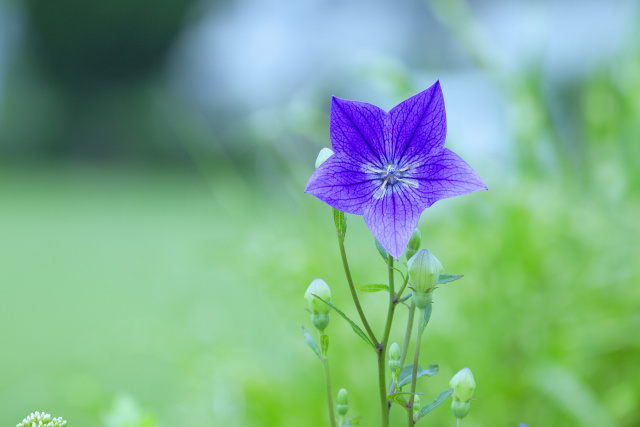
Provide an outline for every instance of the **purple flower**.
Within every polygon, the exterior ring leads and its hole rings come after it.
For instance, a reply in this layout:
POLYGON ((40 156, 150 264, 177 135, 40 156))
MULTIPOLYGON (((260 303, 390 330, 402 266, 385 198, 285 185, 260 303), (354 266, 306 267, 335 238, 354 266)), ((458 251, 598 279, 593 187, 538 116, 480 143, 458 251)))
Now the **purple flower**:
POLYGON ((368 103, 332 98, 330 122, 330 135, 334 154, 318 167, 307 183, 305 192, 314 195, 334 208, 351 214, 362 215, 367 226, 390 255, 397 259, 401 257, 424 210, 441 199, 487 189, 483 181, 470 166, 444 145, 446 134, 446 114, 439 81, 428 89, 404 101, 388 112, 368 103))

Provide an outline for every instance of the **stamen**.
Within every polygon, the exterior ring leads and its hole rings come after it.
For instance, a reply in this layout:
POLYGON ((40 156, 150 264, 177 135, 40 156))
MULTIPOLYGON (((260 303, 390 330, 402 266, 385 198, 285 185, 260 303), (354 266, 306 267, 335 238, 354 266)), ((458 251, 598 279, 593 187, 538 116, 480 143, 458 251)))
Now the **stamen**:
POLYGON ((386 171, 382 170, 375 169, 367 165, 368 166, 365 166, 366 169, 372 172, 379 174, 386 173, 384 172, 386 171))
POLYGON ((402 182, 412 187, 417 188, 418 186, 418 182, 415 180, 407 178, 397 178, 396 177, 397 181, 402 182))
POLYGON ((375 198, 379 198, 383 196, 387 185, 389 180, 389 177, 387 177, 383 182, 379 189, 378 189, 374 195, 375 198))

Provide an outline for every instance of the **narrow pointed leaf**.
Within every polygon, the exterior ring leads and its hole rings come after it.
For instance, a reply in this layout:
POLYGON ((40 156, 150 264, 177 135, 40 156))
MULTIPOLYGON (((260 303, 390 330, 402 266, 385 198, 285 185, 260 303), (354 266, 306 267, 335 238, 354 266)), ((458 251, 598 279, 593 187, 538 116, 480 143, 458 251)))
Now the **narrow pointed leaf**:
POLYGON ((384 284, 368 284, 366 285, 356 285, 356 288, 361 291, 366 292, 372 293, 375 292, 384 291, 388 292, 390 290, 389 289, 388 285, 384 284))
POLYGON ((443 284, 452 281, 457 280, 463 277, 463 275, 457 275, 441 274, 439 277, 437 284, 443 284))
POLYGON ((424 311, 423 319, 422 320, 423 324, 422 326, 424 331, 430 319, 432 311, 432 303, 430 303, 424 311))
POLYGON ((377 239, 374 238, 376 247, 378 251, 386 263, 388 263, 389 256, 387 252, 377 239))
MULTIPOLYGON (((401 371, 399 377, 398 385, 401 387, 411 382, 413 371, 413 364, 404 367, 401 371)), ((438 373, 439 367, 437 364, 432 364, 426 369, 422 369, 418 364, 417 374, 417 378, 427 375, 428 376, 432 376, 438 373)))
POLYGON ((375 345, 371 341, 358 325, 354 322, 340 310, 336 306, 331 303, 326 301, 315 294, 311 294, 316 298, 328 305, 332 308, 351 325, 352 328, 355 333, 375 349, 375 345))
POLYGON ((346 218, 344 212, 334 208, 335 209, 333 209, 334 221, 338 235, 344 238, 344 237, 346 233, 346 218))
POLYGON ((415 420, 416 421, 420 419, 444 402, 453 392, 453 387, 442 392, 438 395, 434 401, 422 407, 415 420))
POLYGON ((321 353, 319 348, 317 344, 311 334, 303 327, 302 328, 305 340, 308 345, 321 360, 321 353))

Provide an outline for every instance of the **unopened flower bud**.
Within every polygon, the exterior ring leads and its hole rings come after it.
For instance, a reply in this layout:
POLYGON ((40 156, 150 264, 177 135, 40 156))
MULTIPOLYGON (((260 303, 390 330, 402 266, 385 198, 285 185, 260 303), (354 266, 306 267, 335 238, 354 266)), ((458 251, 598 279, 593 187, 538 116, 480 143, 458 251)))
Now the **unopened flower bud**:
POLYGON ((420 230, 416 228, 409 242, 405 253, 407 261, 408 261, 416 254, 420 247, 421 241, 421 234, 420 230))
POLYGON ((418 308, 426 308, 431 301, 431 292, 437 283, 443 268, 438 259, 426 249, 422 249, 417 252, 409 261, 407 265, 412 287, 413 288, 414 302, 418 308))
POLYGON ((343 417, 347 414, 348 410, 348 393, 346 389, 343 388, 339 390, 337 398, 337 412, 339 416, 343 417))
POLYGON ((392 372, 394 372, 400 367, 400 363, 401 351, 399 346, 397 342, 393 342, 389 349, 389 366, 392 372))
POLYGON ((331 149, 325 147, 321 149, 318 155, 315 163, 315 167, 316 169, 334 153, 331 149))
POLYGON ((456 418, 464 418, 469 413, 470 407, 470 401, 476 386, 471 370, 465 367, 465 368, 459 371, 450 381, 450 385, 454 390, 452 400, 452 411, 456 418))
POLYGON ((329 287, 323 280, 318 278, 313 280, 305 292, 305 297, 307 300, 312 322, 319 331, 325 330, 329 322, 329 316, 330 306, 321 301, 313 295, 316 295, 325 301, 330 302, 331 298, 331 293, 329 287))
POLYGON ((413 408, 413 415, 414 419, 417 418, 420 412, 421 407, 420 398, 418 394, 414 395, 414 400, 412 410, 413 408))

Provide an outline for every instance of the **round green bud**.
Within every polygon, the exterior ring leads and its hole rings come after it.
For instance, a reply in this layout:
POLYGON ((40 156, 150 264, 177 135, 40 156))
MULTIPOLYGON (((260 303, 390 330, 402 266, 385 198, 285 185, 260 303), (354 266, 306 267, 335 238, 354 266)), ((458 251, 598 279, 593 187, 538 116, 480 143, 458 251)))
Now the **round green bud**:
POLYGON ((315 295, 325 301, 330 302, 331 300, 331 294, 330 289, 326 283, 322 279, 316 278, 311 283, 307 289, 304 296, 308 303, 308 308, 312 314, 327 314, 330 310, 330 306, 321 301, 313 295, 315 295))
POLYGON ((435 286, 443 269, 442 265, 432 253, 425 249, 420 250, 409 260, 407 265, 412 287, 417 294, 426 293, 431 291, 435 286))
POLYGON ((414 400, 412 410, 413 408, 413 417, 416 418, 418 417, 421 407, 420 398, 418 394, 414 395, 414 400))
POLYGON ((469 413, 470 409, 470 403, 468 402, 460 402, 453 400, 451 406, 452 412, 456 418, 462 419, 463 418, 469 413))
POLYGON ((471 370, 466 367, 453 376, 450 382, 450 386, 454 389, 453 396, 454 402, 468 403, 471 399, 476 386, 471 370))
POLYGON ((420 247, 421 241, 421 234, 420 230, 416 228, 408 244, 405 254, 407 261, 408 261, 416 254, 420 247))
POLYGON ((391 344, 389 351, 389 366, 392 372, 394 372, 400 367, 400 363, 401 351, 399 346, 397 342, 391 344))
POLYGON ((328 325, 329 321, 330 321, 330 317, 329 313, 320 314, 316 314, 312 313, 311 316, 311 320, 315 327, 320 331, 324 331, 328 325))
POLYGON ((348 393, 346 389, 343 388, 339 390, 337 397, 337 412, 339 416, 343 417, 347 414, 348 410, 348 393))
POLYGON ((401 356, 401 351, 400 347, 397 342, 393 342, 390 347, 389 350, 389 358, 392 360, 399 360, 401 356))
POLYGON ((418 293, 414 292, 413 295, 413 299, 415 306, 419 308, 420 309, 426 309, 432 301, 433 292, 423 293, 418 293))
POLYGON ((325 147, 321 149, 318 155, 315 163, 315 167, 316 169, 334 153, 331 149, 325 147))

